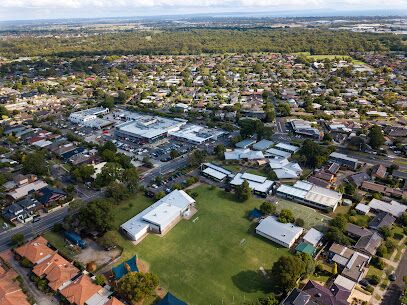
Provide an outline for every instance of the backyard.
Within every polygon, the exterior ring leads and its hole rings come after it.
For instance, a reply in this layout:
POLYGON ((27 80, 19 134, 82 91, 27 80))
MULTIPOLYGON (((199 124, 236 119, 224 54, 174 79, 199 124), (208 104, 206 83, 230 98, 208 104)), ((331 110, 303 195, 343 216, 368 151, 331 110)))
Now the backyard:
MULTIPOLYGON (((282 255, 287 254, 288 250, 272 243, 254 234, 255 224, 249 221, 246 217, 247 212, 261 204, 262 200, 252 198, 244 203, 238 203, 234 200, 233 195, 207 185, 202 185, 193 190, 198 194, 197 201, 198 212, 189 221, 183 220, 163 237, 152 235, 147 236, 141 243, 136 246, 121 237, 121 244, 124 248, 123 259, 137 254, 140 259, 149 266, 151 272, 157 274, 160 278, 160 285, 164 288, 169 290, 189 304, 225 304, 229 303, 241 304, 246 300, 266 295, 273 285, 262 274, 258 268, 270 269, 273 263, 282 255)), ((118 211, 118 217, 124 218, 117 222, 117 226, 134 215, 137 211, 122 213, 118 211)), ((146 204, 141 205, 139 197, 132 205, 142 209, 146 204)))

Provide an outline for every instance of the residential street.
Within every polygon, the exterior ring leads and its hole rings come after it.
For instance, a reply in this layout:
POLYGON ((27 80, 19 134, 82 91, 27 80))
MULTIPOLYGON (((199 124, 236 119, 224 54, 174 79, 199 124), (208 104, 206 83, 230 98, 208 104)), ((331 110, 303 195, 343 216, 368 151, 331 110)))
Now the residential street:
POLYGON ((406 286, 403 281, 403 276, 407 276, 407 251, 405 251, 403 256, 395 272, 396 276, 397 276, 397 280, 391 283, 387 291, 382 300, 381 305, 395 305, 400 304, 399 301, 402 291, 406 286))
POLYGON ((11 237, 16 234, 20 233, 24 234, 25 239, 30 239, 52 228, 54 224, 59 223, 68 215, 68 207, 63 207, 58 210, 42 216, 39 222, 33 223, 28 223, 8 230, 0 234, 0 251, 4 251, 10 247, 11 237))

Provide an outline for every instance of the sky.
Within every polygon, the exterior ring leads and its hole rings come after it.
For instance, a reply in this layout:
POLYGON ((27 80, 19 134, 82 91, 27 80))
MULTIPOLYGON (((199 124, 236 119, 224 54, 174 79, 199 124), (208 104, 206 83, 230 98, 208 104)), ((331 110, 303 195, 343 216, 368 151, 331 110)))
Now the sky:
POLYGON ((288 12, 294 13, 298 12, 298 16, 303 16, 305 12, 310 12, 310 16, 319 14, 314 12, 328 13, 334 15, 339 12, 360 12, 369 11, 384 12, 389 11, 394 12, 407 10, 407 0, 0 0, 0 20, 20 20, 43 19, 78 18, 118 17, 139 16, 194 14, 201 13, 214 14, 232 12, 244 13, 249 12, 269 12, 274 15, 283 15, 288 12))

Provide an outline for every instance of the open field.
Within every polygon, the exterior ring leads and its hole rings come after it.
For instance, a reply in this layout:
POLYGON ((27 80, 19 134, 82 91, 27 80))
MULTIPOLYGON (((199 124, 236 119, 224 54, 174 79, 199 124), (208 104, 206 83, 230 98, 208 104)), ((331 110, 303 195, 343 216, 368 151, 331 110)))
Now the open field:
POLYGON ((332 60, 337 58, 346 60, 348 59, 352 60, 352 63, 360 65, 365 64, 365 63, 359 60, 354 59, 350 56, 346 55, 312 55, 308 52, 301 52, 297 53, 293 53, 299 55, 303 55, 307 57, 308 59, 315 60, 315 61, 327 59, 332 60))
POLYGON ((296 218, 302 218, 305 223, 305 228, 309 229, 309 228, 313 227, 324 230, 325 229, 323 224, 327 225, 329 220, 331 219, 330 217, 321 213, 314 209, 298 203, 291 201, 286 200, 278 197, 276 197, 276 201, 278 202, 277 209, 279 212, 283 209, 290 209, 293 213, 296 218))
MULTIPOLYGON (((247 212, 261 204, 261 200, 253 198, 244 203, 238 203, 233 200, 233 195, 218 189, 213 189, 207 185, 202 185, 194 190, 198 193, 197 202, 198 211, 189 221, 183 220, 164 236, 149 235, 139 244, 135 246, 129 241, 122 239, 121 243, 124 248, 124 258, 137 254, 149 267, 151 271, 160 277, 161 286, 169 290, 192 305, 201 304, 242 304, 243 301, 266 295, 272 286, 259 271, 260 266, 270 270, 273 263, 282 255, 287 254, 288 250, 255 235, 254 230, 255 224, 250 222, 246 217, 247 212)), ((133 216, 137 211, 133 213, 127 213, 127 218, 133 216)))

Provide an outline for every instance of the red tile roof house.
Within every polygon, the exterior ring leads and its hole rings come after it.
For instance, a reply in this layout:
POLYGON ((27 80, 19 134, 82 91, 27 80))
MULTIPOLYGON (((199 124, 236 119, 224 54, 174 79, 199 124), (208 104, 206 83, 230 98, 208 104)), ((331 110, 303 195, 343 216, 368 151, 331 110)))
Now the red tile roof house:
POLYGON ((90 277, 86 274, 83 274, 76 278, 59 289, 59 293, 72 305, 90 305, 96 304, 100 301, 102 305, 107 302, 111 292, 100 286, 94 283, 90 277))
POLYGON ((32 271, 34 274, 41 278, 45 278, 48 282, 48 286, 54 291, 56 291, 62 286, 77 275, 81 271, 71 263, 55 252, 51 256, 35 266, 32 271))
POLYGON ((53 255, 55 251, 48 247, 48 241, 41 236, 39 236, 33 240, 26 243, 26 244, 15 249, 15 253, 22 258, 26 258, 28 261, 34 265, 36 265, 47 259, 53 255))
POLYGON ((16 279, 19 275, 12 269, 7 270, 0 265, 0 305, 31 305, 28 301, 27 297, 22 290, 18 283, 20 283, 16 279))

